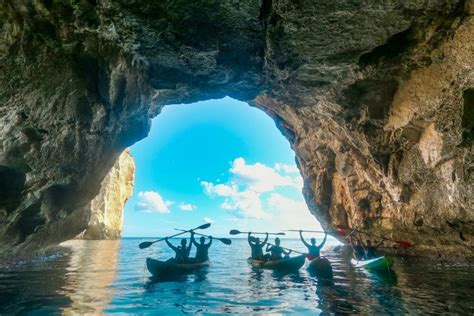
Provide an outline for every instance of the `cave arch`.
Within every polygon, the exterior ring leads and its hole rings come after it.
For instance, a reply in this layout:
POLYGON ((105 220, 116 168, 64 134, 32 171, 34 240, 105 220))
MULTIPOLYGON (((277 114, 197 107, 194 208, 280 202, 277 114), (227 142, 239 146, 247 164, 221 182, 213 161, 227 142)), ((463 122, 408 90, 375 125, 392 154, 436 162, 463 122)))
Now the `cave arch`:
POLYGON ((433 238, 462 255, 465 245, 456 229, 446 223, 458 222, 467 241, 472 240, 472 169, 463 169, 466 157, 472 157, 472 146, 456 146, 462 135, 462 91, 473 88, 473 48, 469 45, 474 27, 472 8, 464 1, 407 2, 402 0, 381 4, 377 1, 263 1, 170 1, 107 2, 93 1, 78 4, 44 1, 24 2, 3 2, 0 6, 0 64, 2 68, 0 75, 0 166, 8 168, 10 174, 25 174, 25 182, 14 203, 15 210, 0 208, 0 253, 24 252, 41 248, 75 236, 89 221, 87 205, 100 189, 100 184, 123 149, 147 135, 151 118, 157 115, 165 104, 188 103, 227 95, 261 108, 275 120, 293 146, 304 181, 304 194, 308 205, 325 228, 335 227, 336 219, 346 220, 348 224, 397 237, 411 236, 421 250, 432 251, 434 246, 425 241, 433 238), (378 217, 369 221, 357 210, 358 201, 369 196, 370 208, 380 210, 378 217), (59 203, 49 203, 50 188, 67 188, 67 210, 59 203), (415 215, 423 217, 424 227, 435 227, 436 235, 413 225, 415 215), (396 49, 390 46, 400 33, 406 44, 396 49), (402 189, 410 193, 408 199, 400 198, 402 189), (32 223, 26 231, 20 228, 23 222, 32 223), (366 85, 381 93, 366 93, 366 85), (347 102, 348 95, 361 102, 347 102))

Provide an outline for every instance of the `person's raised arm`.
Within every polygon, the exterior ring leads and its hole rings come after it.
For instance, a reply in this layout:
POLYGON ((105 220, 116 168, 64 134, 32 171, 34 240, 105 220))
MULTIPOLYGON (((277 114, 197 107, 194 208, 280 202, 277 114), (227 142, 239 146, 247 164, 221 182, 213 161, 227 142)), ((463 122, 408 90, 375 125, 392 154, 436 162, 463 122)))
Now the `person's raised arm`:
MULTIPOLYGON (((191 243, 195 245, 197 248, 198 246, 198 244, 195 240, 194 235, 195 235, 194 231, 191 231, 191 243)), ((191 245, 190 246, 191 248, 191 245)))
POLYGON ((186 255, 188 258, 190 254, 192 249, 192 243, 190 240, 189 245, 186 250, 186 255))
POLYGON ((262 244, 262 246, 266 244, 267 243, 269 236, 267 232, 266 235, 266 236, 262 244))
POLYGON ((299 231, 300 238, 304 245, 308 247, 310 246, 304 239, 302 234, 302 230, 299 231))
POLYGON ((208 249, 210 247, 213 241, 213 237, 211 236, 209 236, 210 241, 209 242, 207 245, 208 249))
POLYGON ((168 241, 168 238, 166 238, 165 241, 169 247, 175 251, 177 251, 177 248, 168 241))
POLYGON ((253 244, 251 237, 251 233, 249 231, 248 236, 248 242, 251 247, 253 244))
POLYGON ((318 247, 318 248, 322 248, 324 245, 327 239, 327 232, 325 232, 325 235, 323 241, 321 243, 318 247))

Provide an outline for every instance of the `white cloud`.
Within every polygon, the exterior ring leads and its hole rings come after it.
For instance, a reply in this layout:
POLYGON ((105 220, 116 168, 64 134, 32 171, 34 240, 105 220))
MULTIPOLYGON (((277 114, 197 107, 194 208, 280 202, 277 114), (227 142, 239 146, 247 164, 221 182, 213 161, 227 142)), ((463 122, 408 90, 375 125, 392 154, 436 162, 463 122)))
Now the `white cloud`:
POLYGON ((288 176, 283 176, 274 169, 265 165, 260 163, 256 163, 252 165, 246 163, 242 156, 234 160, 230 171, 233 175, 236 183, 242 185, 248 186, 249 189, 258 192, 268 192, 273 190, 279 186, 295 186, 292 178, 288 176))
POLYGON ((139 192, 138 197, 139 201, 136 203, 135 208, 138 211, 146 212, 169 213, 170 211, 168 207, 175 203, 172 201, 165 201, 158 192, 152 191, 147 191, 143 192, 139 192))
POLYGON ((280 172, 291 173, 299 173, 299 170, 296 165, 292 165, 281 163, 276 163, 274 167, 274 169, 280 172))
POLYGON ((277 193, 272 193, 267 201, 269 207, 274 215, 273 219, 276 225, 281 229, 298 229, 321 230, 321 226, 314 216, 310 212, 305 202, 304 201, 294 200, 277 193))
POLYGON ((208 217, 204 217, 203 220, 207 223, 212 223, 210 224, 214 223, 214 220, 208 217))
MULTIPOLYGON (((261 163, 249 164, 241 157, 234 160, 230 169, 231 179, 228 183, 214 183, 201 180, 201 184, 206 194, 212 197, 221 197, 225 198, 220 207, 225 210, 233 212, 234 215, 249 219, 267 219, 272 218, 272 214, 264 207, 265 201, 264 197, 265 193, 272 192, 279 187, 292 187, 302 189, 303 181, 300 175, 285 176, 276 171, 278 169, 284 172, 291 173, 299 172, 296 166, 284 164, 277 164, 272 168, 261 163)), ((272 206, 269 199, 266 204, 272 206)), ((273 197, 273 201, 278 198, 273 197)))
POLYGON ((296 175, 293 179, 295 186, 296 187, 301 190, 303 187, 304 183, 303 179, 299 174, 297 177, 296 175))
POLYGON ((260 199, 260 194, 249 189, 240 191, 234 186, 232 186, 221 184, 215 184, 203 181, 201 184, 204 188, 206 193, 210 196, 226 197, 224 201, 221 205, 222 209, 230 211, 236 211, 238 215, 243 217, 261 219, 270 218, 270 215, 264 211, 260 199))
POLYGON ((197 208, 196 206, 189 203, 181 203, 179 207, 181 210, 186 211, 192 211, 196 209, 197 208))
POLYGON ((204 188, 206 193, 207 194, 211 196, 215 195, 216 196, 231 196, 237 193, 237 189, 235 186, 231 186, 223 184, 219 184, 215 185, 212 183, 204 181, 202 181, 201 184, 204 188))

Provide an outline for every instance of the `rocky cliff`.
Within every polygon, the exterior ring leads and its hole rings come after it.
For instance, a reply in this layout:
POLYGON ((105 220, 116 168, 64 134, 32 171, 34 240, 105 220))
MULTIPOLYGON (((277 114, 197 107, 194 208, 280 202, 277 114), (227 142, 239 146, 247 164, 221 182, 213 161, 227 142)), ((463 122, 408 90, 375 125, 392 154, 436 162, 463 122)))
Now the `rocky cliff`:
POLYGON ((76 238, 85 239, 116 239, 120 238, 123 224, 123 212, 126 201, 131 197, 134 183, 134 173, 135 169, 134 162, 129 150, 125 150, 118 158, 109 172, 102 182, 99 192, 90 203, 90 219, 87 228, 76 238))
POLYGON ((295 150, 297 162, 305 181, 304 194, 311 210, 326 228, 340 223, 417 242, 416 253, 473 256, 473 180, 474 46, 474 4, 472 0, 393 0, 387 1, 321 0, 261 0, 85 1, 11 0, 0 3, 0 230, 1 252, 22 251, 46 246, 75 236, 86 228, 90 220, 89 203, 100 190, 100 184, 122 151, 147 135, 151 119, 167 104, 192 102, 227 95, 259 107, 271 116, 295 150))

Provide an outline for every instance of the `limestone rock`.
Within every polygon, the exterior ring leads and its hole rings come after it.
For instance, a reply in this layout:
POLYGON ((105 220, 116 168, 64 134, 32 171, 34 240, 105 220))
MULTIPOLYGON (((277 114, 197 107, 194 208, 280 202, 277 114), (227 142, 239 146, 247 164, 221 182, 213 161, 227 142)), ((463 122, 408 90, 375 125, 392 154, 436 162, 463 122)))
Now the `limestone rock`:
POLYGON ((235 0, 42 1, 17 0, 0 2, 0 253, 7 254, 40 248, 74 237, 88 226, 91 214, 89 203, 99 192, 101 183, 122 151, 148 134, 151 119, 166 105, 230 96, 259 107, 272 117, 295 151, 298 165, 305 181, 304 194, 312 213, 329 229, 340 223, 397 238, 409 239, 417 243, 415 253, 468 257, 474 257, 473 166, 474 61, 472 1, 450 0, 427 1, 421 0, 320 0, 235 0))
POLYGON ((82 239, 116 239, 120 238, 123 224, 123 212, 125 204, 132 194, 134 182, 134 174, 135 168, 133 159, 128 150, 125 150, 119 157, 112 168, 102 182, 100 190, 96 197, 90 203, 90 212, 91 216, 86 230, 80 234, 77 238, 82 239))

